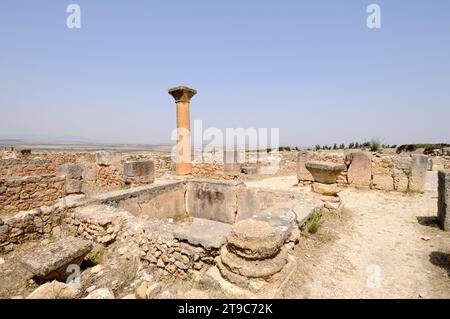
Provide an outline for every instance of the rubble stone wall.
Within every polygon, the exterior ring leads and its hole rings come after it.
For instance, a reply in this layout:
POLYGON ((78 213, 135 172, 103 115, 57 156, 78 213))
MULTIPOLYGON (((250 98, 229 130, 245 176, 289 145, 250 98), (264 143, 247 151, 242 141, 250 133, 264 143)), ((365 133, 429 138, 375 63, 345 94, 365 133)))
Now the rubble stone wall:
POLYGON ((15 245, 20 244, 26 241, 49 237, 53 235, 57 236, 60 232, 61 215, 61 211, 57 204, 52 206, 45 206, 31 210, 22 212, 0 219, 0 252, 8 252, 13 250, 15 245))
POLYGON ((55 174, 57 170, 57 165, 51 161, 46 159, 36 158, 11 158, 9 159, 4 159, 0 160, 0 177, 23 176, 45 175, 48 174, 55 174))
POLYGON ((42 175, 38 176, 14 177, 0 178, 0 217, 2 212, 14 212, 36 208, 45 205, 50 205, 60 198, 64 196, 65 190, 65 178, 61 176, 49 175, 42 175))

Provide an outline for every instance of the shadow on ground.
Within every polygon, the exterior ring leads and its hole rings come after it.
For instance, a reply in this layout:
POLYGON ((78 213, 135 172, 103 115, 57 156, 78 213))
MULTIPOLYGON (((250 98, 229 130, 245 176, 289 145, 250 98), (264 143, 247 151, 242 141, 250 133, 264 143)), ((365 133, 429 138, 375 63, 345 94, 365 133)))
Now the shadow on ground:
POLYGON ((446 270, 447 270, 449 277, 450 275, 450 254, 441 252, 440 252, 435 251, 430 254, 430 262, 434 265, 442 268, 446 270))
POLYGON ((434 227, 438 228, 439 226, 437 217, 433 216, 416 216, 417 220, 420 225, 434 227))

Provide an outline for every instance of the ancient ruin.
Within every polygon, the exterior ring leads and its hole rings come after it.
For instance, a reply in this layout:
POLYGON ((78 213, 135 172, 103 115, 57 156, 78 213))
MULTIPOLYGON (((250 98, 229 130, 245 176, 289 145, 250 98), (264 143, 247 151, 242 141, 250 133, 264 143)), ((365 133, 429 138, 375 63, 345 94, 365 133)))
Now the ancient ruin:
POLYGON ((315 252, 316 232, 334 225, 329 221, 347 216, 361 216, 376 208, 364 207, 365 200, 354 198, 377 198, 376 203, 399 202, 408 207, 417 203, 433 204, 432 195, 438 192, 437 209, 426 212, 435 216, 443 230, 448 231, 450 224, 449 199, 450 153, 425 154, 384 150, 372 151, 366 148, 333 150, 283 150, 278 155, 278 170, 270 175, 263 173, 273 159, 264 162, 266 150, 242 150, 225 148, 202 154, 201 161, 191 155, 189 101, 197 92, 190 88, 181 86, 168 90, 175 100, 177 109, 177 161, 168 152, 147 150, 129 151, 114 150, 58 151, 36 150, 18 151, 12 147, 2 149, 0 164, 0 296, 6 298, 77 298, 94 299, 119 298, 250 297, 280 297, 292 292, 292 286, 298 284, 307 285, 298 271, 309 265, 307 256, 315 252), (11 267, 21 275, 15 277, 10 271, 11 267))

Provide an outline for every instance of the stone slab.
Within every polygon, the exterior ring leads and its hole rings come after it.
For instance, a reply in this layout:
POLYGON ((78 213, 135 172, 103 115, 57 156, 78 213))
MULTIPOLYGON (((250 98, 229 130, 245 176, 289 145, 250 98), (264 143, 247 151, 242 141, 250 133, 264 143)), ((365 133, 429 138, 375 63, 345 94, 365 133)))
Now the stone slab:
POLYGON ((419 154, 412 154, 412 162, 409 179, 409 190, 416 192, 423 192, 425 187, 427 167, 428 167, 428 156, 419 154))
POLYGON ((292 210, 296 214, 296 218, 298 227, 300 227, 304 225, 308 220, 315 209, 320 210, 324 207, 324 203, 322 200, 315 198, 306 198, 296 201, 296 202, 292 210))
POLYGON ((53 282, 48 282, 40 286, 31 293, 26 299, 73 299, 78 297, 81 293, 79 290, 67 284, 56 281, 51 281, 53 282))
POLYGON ((232 225, 225 223, 198 218, 194 218, 192 223, 187 225, 182 225, 175 229, 173 233, 174 238, 184 241, 196 246, 199 245, 206 249, 218 249, 226 243, 226 238, 232 229, 232 225))
POLYGON ((123 171, 124 179, 124 184, 141 185, 146 184, 153 183, 155 178, 154 175, 154 162, 150 160, 140 160, 138 161, 129 161, 124 163, 123 171))
POLYGON ((66 194, 78 194, 82 192, 83 179, 82 175, 83 173, 83 169, 81 165, 72 163, 67 164, 60 165, 59 172, 60 174, 64 175, 66 179, 65 184, 65 188, 66 194))
POLYGON ((338 174, 347 168, 344 164, 339 164, 331 162, 317 161, 308 161, 305 165, 307 169, 311 172, 315 182, 326 184, 331 184, 336 183, 337 178, 338 174))
POLYGON ((349 167, 347 176, 349 185, 360 187, 369 187, 371 180, 371 154, 367 152, 353 152, 348 155, 348 159, 351 163, 349 167))
POLYGON ((297 163, 297 169, 296 167, 297 173, 297 180, 300 182, 310 182, 314 181, 314 179, 312 175, 305 165, 309 160, 309 155, 307 151, 303 150, 302 150, 298 152, 297 163))
POLYGON ((91 251, 92 245, 90 241, 83 240, 79 238, 71 237, 66 237, 66 238, 50 244, 46 246, 37 248, 30 253, 23 256, 22 260, 23 266, 30 271, 40 280, 47 280, 55 278, 62 281, 71 273, 66 273, 67 267, 71 264, 75 264, 80 265, 85 256, 91 251))
POLYGON ((326 184, 315 182, 312 185, 312 190, 316 193, 327 196, 333 196, 337 195, 340 190, 337 184, 336 183, 332 184, 326 184))

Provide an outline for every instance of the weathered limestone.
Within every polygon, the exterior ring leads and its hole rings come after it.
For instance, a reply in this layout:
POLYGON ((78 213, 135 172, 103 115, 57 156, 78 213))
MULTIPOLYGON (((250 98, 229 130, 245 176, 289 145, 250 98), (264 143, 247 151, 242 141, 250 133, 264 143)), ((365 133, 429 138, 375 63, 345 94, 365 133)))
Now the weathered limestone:
POLYGON ((324 205, 324 202, 329 201, 333 201, 340 202, 339 197, 330 197, 326 196, 328 197, 323 201, 314 197, 315 198, 302 198, 301 200, 297 201, 295 205, 293 206, 292 210, 295 214, 298 227, 304 226, 308 220, 311 216, 314 211, 323 209, 324 205))
POLYGON ((280 235, 284 242, 293 241, 298 241, 298 239, 294 238, 291 241, 291 237, 295 237, 297 235, 298 227, 296 222, 297 216, 292 207, 291 203, 287 205, 289 207, 273 207, 254 214, 251 218, 252 221, 266 222, 276 230, 280 235))
POLYGON ((314 181, 314 179, 312 175, 308 169, 306 168, 306 164, 309 160, 309 155, 307 151, 303 150, 302 150, 298 152, 297 163, 297 169, 296 167, 297 173, 297 179, 300 184, 308 184, 314 181))
POLYGON ((125 189, 97 195, 92 198, 92 201, 98 204, 112 205, 136 215, 143 214, 150 217, 159 219, 164 218, 181 218, 186 215, 185 195, 186 189, 185 183, 180 181, 157 184, 150 184, 129 189, 125 189))
POLYGON ((232 228, 232 225, 215 221, 208 220, 206 219, 194 218, 191 224, 179 226, 173 233, 174 237, 175 238, 181 241, 185 241, 195 246, 199 245, 206 249, 218 249, 225 244, 227 236, 230 232, 232 228))
POLYGON ((315 182, 312 186, 313 191, 319 194, 320 194, 327 196, 336 196, 340 190, 336 183, 332 184, 324 184, 315 182))
POLYGON ((428 162, 428 158, 426 155, 414 154, 412 156, 413 161, 412 162, 409 180, 409 190, 416 192, 423 192, 425 186, 427 167, 428 162))
POLYGON ((440 170, 438 173, 438 218, 440 226, 445 230, 450 232, 450 170, 440 170))
POLYGON ((440 157, 432 157, 430 158, 431 166, 431 170, 434 171, 444 170, 444 166, 443 159, 440 157))
POLYGON ((267 222, 250 219, 246 219, 235 224, 227 239, 229 250, 239 256, 248 259, 264 259, 272 257, 278 253, 285 239, 276 229, 267 222))
POLYGON ((79 297, 81 293, 79 290, 67 284, 61 282, 55 281, 51 281, 53 282, 48 282, 40 286, 31 293, 26 299, 73 299, 79 297))
POLYGON ((263 278, 271 276, 281 271, 287 262, 287 250, 283 249, 278 253, 276 255, 261 259, 252 259, 244 258, 228 250, 230 246, 223 246, 220 255, 221 263, 230 271, 238 275, 250 278, 263 278))
POLYGON ((394 176, 393 179, 393 186, 394 190, 401 192, 406 192, 408 189, 409 182, 408 177, 404 176, 394 176))
POLYGON ((207 219, 232 224, 235 222, 238 209, 237 202, 237 193, 244 185, 242 182, 232 181, 194 180, 190 180, 187 184, 186 200, 187 204, 187 212, 190 216, 200 218, 207 219))
POLYGON ((371 154, 366 152, 352 152, 346 157, 351 163, 348 169, 347 177, 349 185, 359 187, 369 187, 371 180, 371 154))
POLYGON ((227 238, 227 244, 222 247, 220 252, 220 256, 216 258, 216 264, 221 276, 230 282, 250 290, 257 291, 263 289, 266 284, 280 274, 285 266, 288 262, 288 255, 287 250, 284 246, 284 235, 268 222, 251 218, 236 223, 227 238))
POLYGON ((192 172, 191 153, 190 136, 190 114, 189 110, 190 104, 190 99, 198 92, 191 88, 182 86, 172 88, 168 91, 175 99, 177 110, 177 149, 176 172, 176 176, 181 176, 190 175, 192 172))
POLYGON ((141 185, 150 184, 154 182, 154 162, 150 160, 140 160, 138 161, 129 161, 124 163, 124 183, 129 184, 135 186, 141 185))
POLYGON ((372 187, 375 189, 379 190, 392 191, 394 188, 394 182, 392 177, 388 175, 373 175, 372 178, 372 187))
POLYGON ((84 299, 114 299, 114 295, 112 291, 108 288, 101 288, 97 289, 88 294, 84 299))
POLYGON ((55 279, 63 281, 69 276, 70 272, 67 272, 67 267, 72 264, 80 265, 86 255, 89 253, 92 248, 91 242, 73 237, 67 237, 63 239, 44 247, 39 248, 26 255, 22 258, 22 262, 26 268, 32 272, 39 281, 55 279))
POLYGON ((331 184, 336 183, 337 177, 339 173, 345 169, 345 165, 328 162, 318 161, 310 161, 305 164, 308 171, 310 171, 313 177, 315 182, 326 184, 331 184))
MULTIPOLYGON (((312 185, 312 190, 317 193, 329 197, 337 197, 337 195, 340 190, 337 184, 337 176, 347 168, 344 164, 339 164, 328 162, 316 161, 306 162, 306 168, 310 171, 314 178, 314 182, 312 185)), ((335 206, 339 207, 339 204, 336 204, 334 200, 331 202, 325 202, 324 207, 330 211, 333 211, 335 206)))
POLYGON ((66 180, 65 189, 67 194, 77 194, 82 193, 83 177, 82 178, 83 170, 82 166, 78 164, 74 164, 70 163, 70 164, 62 164, 59 170, 60 174, 65 175, 66 180))
POLYGON ((97 166, 98 165, 105 166, 109 166, 111 163, 109 156, 110 155, 109 152, 103 151, 98 151, 95 153, 96 159, 97 166))

